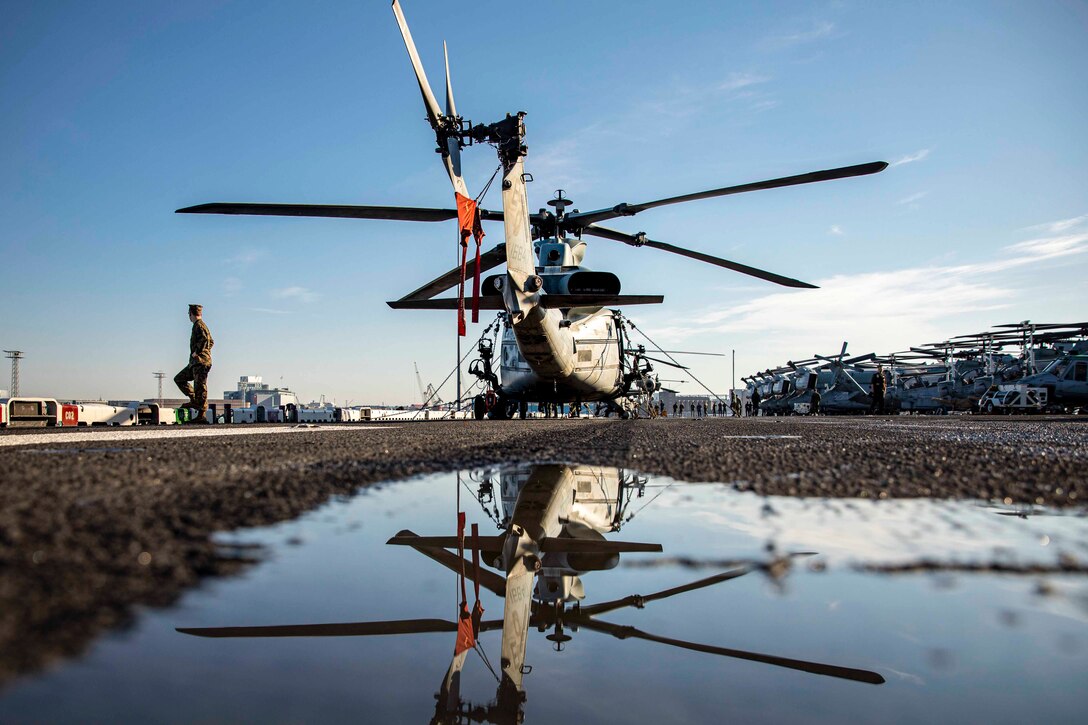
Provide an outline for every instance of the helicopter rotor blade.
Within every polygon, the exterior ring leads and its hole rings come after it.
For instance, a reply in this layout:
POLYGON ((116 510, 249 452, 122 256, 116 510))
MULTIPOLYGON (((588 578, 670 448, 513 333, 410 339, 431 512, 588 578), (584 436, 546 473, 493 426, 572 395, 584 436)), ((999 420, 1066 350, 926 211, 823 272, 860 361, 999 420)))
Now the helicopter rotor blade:
MULTIPOLYGON (((462 275, 462 269, 458 267, 438 277, 402 298, 402 301, 421 299, 429 299, 442 292, 446 291, 459 283, 462 275)), ((502 264, 506 259, 505 244, 500 244, 480 256, 479 272, 482 273, 502 264)), ((468 257, 464 273, 470 279, 476 272, 476 260, 468 257)))
POLYGON ((745 575, 753 571, 748 567, 741 567, 683 585, 664 590, 648 595, 632 595, 619 599, 588 606, 581 606, 578 610, 579 614, 590 616, 607 613, 618 609, 633 606, 640 608, 646 603, 663 599, 682 593, 707 587, 745 575))
POLYGON ((432 91, 409 28, 398 0, 393 0, 392 9, 395 16, 418 83, 430 124, 436 130, 440 124, 441 110, 437 101, 432 91))
POLYGON ((631 216, 648 209, 673 204, 746 192, 790 186, 872 174, 882 171, 889 165, 885 162, 880 161, 774 179, 682 195, 638 204, 621 203, 611 208, 567 215, 562 222, 566 230, 584 229, 588 225, 622 216, 631 216))
POLYGON ((387 635, 457 631, 457 623, 439 619, 414 619, 403 620, 344 623, 257 626, 204 627, 198 628, 176 628, 177 632, 201 637, 218 638, 262 638, 295 637, 362 636, 380 636, 387 635))
POLYGON ((582 233, 622 242, 635 247, 646 246, 695 259, 788 287, 816 289, 815 285, 760 269, 689 249, 645 238, 645 234, 630 234, 594 225, 582 227, 582 233))
MULTIPOLYGON (((457 210, 451 209, 354 205, 330 205, 263 203, 207 203, 179 209, 174 213, 275 216, 337 218, 431 222, 439 222, 457 218, 457 210)), ((480 209, 481 221, 503 221, 503 212, 480 209)))
POLYGON ((446 42, 443 40, 443 47, 445 64, 446 84, 446 116, 453 118, 457 115, 452 87, 450 73, 448 51, 446 42))
POLYGON ((571 622, 577 622, 578 626, 609 634, 619 639, 636 638, 661 643, 685 649, 739 659, 758 662, 775 666, 870 684, 884 684, 885 678, 875 672, 815 662, 793 659, 753 652, 696 643, 654 635, 630 626, 621 626, 590 618, 568 617, 571 622))
POLYGON ((207 203, 178 209, 175 213, 284 216, 346 218, 434 222, 457 218, 456 209, 373 206, 260 203, 207 203))
POLYGON ((643 359, 650 360, 662 364, 676 368, 684 370, 689 370, 689 367, 685 366, 669 361, 654 357, 643 354, 638 355, 643 359))

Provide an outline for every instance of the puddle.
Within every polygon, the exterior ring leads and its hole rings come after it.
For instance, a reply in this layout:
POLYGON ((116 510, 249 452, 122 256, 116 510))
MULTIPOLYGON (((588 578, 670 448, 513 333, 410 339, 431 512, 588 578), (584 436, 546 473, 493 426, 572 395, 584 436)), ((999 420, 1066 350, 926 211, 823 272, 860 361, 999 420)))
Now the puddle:
MULTIPOLYGON (((14 681, 0 696, 0 722, 216 721, 291 722, 710 722, 724 721, 979 722, 1074 721, 1088 702, 1083 685, 1088 662, 1088 520, 1084 511, 923 501, 814 500, 758 497, 716 484, 687 484, 588 466, 538 466, 501 472, 442 475, 388 485, 334 502, 293 522, 221 535, 224 551, 253 553, 264 561, 236 578, 209 581, 171 609, 142 611, 131 629, 102 638, 82 657, 37 677, 14 681), (455 549, 457 495, 469 526, 479 524, 482 620, 477 645, 454 657, 460 590, 455 549), (501 540, 511 516, 531 537, 501 540), (509 581, 501 560, 515 562, 509 581)), ((476 601, 470 551, 465 553, 467 604, 476 601)))

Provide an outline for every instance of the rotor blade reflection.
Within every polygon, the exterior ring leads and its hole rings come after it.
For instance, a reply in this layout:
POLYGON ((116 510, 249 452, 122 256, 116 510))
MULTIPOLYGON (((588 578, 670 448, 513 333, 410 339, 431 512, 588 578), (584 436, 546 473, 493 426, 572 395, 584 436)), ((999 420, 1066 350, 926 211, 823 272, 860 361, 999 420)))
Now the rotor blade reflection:
MULTIPOLYGON (((459 556, 441 548, 409 544, 412 548, 458 574, 463 574, 470 580, 474 580, 476 571, 471 563, 459 556)), ((505 595, 506 582, 504 578, 487 569, 479 568, 479 584, 501 598, 505 595)), ((406 529, 398 532, 397 537, 417 537, 415 533, 406 529)))
POLYGON ((637 638, 701 652, 763 663, 775 666, 817 674, 871 684, 882 684, 886 681, 881 675, 875 672, 827 664, 774 656, 765 654, 695 643, 654 635, 629 626, 622 626, 587 618, 567 617, 570 622, 586 628, 604 632, 620 639, 637 638))
POLYGON ((641 608, 645 603, 670 597, 682 593, 707 587, 742 576, 750 572, 750 568, 739 568, 680 586, 665 590, 649 595, 633 595, 619 599, 588 606, 583 606, 578 609, 578 613, 590 616, 605 613, 629 606, 634 606, 641 608))
POLYGON ((202 637, 221 638, 321 637, 334 636, 374 636, 417 633, 452 632, 458 630, 455 623, 437 619, 416 619, 385 621, 346 623, 258 626, 243 626, 196 628, 176 628, 176 632, 202 637))

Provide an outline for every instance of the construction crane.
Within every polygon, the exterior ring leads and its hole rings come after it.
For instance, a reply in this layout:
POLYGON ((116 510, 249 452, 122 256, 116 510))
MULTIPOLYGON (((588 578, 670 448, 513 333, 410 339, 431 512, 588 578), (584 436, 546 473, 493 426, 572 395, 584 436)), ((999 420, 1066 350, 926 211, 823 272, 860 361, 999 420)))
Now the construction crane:
POLYGON ((418 387, 421 395, 421 404, 424 406, 441 404, 442 400, 438 397, 432 384, 428 384, 425 388, 417 364, 415 361, 414 364, 418 387))

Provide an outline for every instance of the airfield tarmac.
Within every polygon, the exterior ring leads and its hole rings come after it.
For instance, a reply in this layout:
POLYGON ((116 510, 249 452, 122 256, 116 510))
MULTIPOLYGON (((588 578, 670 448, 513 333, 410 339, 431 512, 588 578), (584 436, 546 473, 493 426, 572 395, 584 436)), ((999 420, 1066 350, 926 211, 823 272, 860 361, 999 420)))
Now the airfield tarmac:
MULTIPOLYGON (((9 430, 0 439, 0 684, 81 652, 98 632, 125 626, 141 606, 166 606, 205 576, 228 574, 250 563, 246 550, 226 552, 211 540, 215 532, 284 521, 371 484, 423 474, 512 463, 565 461, 617 466, 688 481, 716 481, 765 496, 978 499, 1028 507, 1080 507, 1088 494, 1088 419, 1068 417, 996 418, 950 416, 787 419, 539 420, 499 422, 425 422, 309 427, 269 426, 206 428, 9 430)), ((1070 558, 1061 563, 1063 571, 1084 572, 1086 563, 1070 558)))

